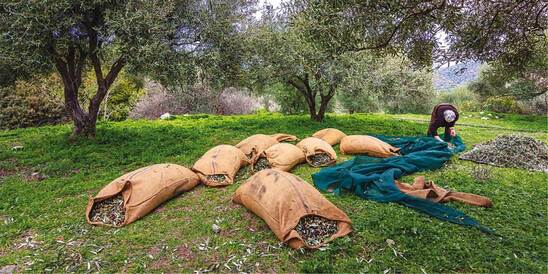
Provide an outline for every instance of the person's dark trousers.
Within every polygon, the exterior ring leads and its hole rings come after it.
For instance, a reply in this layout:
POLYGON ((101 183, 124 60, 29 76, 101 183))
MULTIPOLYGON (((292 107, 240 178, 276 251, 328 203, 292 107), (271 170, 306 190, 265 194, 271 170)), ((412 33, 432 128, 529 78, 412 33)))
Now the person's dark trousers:
POLYGON ((444 141, 448 142, 451 141, 452 137, 450 133, 450 127, 445 127, 444 137, 444 141))

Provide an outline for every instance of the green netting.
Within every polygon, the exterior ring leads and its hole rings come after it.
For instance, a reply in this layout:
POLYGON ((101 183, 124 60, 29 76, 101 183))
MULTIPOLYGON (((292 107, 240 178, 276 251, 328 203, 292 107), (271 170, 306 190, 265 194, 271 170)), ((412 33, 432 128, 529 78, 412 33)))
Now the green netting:
POLYGON ((440 168, 454 154, 465 150, 465 145, 457 135, 451 142, 455 147, 449 148, 446 144, 429 137, 398 137, 374 136, 400 149, 402 156, 386 158, 376 158, 365 156, 359 156, 332 167, 324 168, 319 172, 312 175, 315 186, 321 190, 334 192, 338 194, 343 190, 352 192, 362 198, 380 202, 396 202, 442 220, 462 225, 474 227, 491 234, 491 229, 483 226, 473 219, 462 212, 442 204, 432 202, 428 200, 407 195, 400 191, 395 184, 395 180, 405 175, 424 170, 431 170, 440 168))

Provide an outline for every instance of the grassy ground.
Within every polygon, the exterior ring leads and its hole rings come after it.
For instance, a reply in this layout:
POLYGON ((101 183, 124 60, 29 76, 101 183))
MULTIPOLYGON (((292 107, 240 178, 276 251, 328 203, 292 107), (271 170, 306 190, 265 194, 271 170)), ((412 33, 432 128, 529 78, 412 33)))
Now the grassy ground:
MULTIPOLYGON (((243 179, 226 188, 209 188, 200 186, 167 202, 151 214, 125 228, 119 229, 89 226, 85 223, 84 210, 88 197, 96 194, 101 187, 125 172, 154 163, 170 162, 190 166, 202 154, 216 144, 235 144, 240 140, 254 133, 291 133, 303 138, 324 127, 336 127, 350 134, 420 135, 426 131, 425 116, 394 116, 377 114, 329 116, 324 123, 311 122, 306 116, 257 115, 226 117, 202 115, 183 117, 170 121, 130 121, 115 123, 100 123, 96 140, 69 140, 70 126, 53 126, 0 132, 0 266, 16 264, 20 271, 126 271, 130 272, 215 270, 229 272, 246 271, 267 272, 359 272, 363 271, 420 272, 546 272, 548 259, 547 214, 548 174, 503 168, 489 168, 493 178, 482 182, 475 180, 470 172, 479 165, 454 158, 444 169, 422 173, 444 187, 491 197, 494 208, 484 209, 455 203, 451 204, 498 232, 499 236, 490 236, 475 230, 436 220, 396 204, 382 204, 364 200, 350 194, 325 196, 347 213, 354 223, 354 232, 349 236, 337 240, 323 251, 296 251, 280 244, 263 221, 242 207, 231 202, 231 196, 243 179), (210 227, 217 221, 223 232, 215 234, 210 227), (24 146, 22 150, 11 150, 18 145, 24 146), (388 246, 387 239, 393 240, 396 244, 388 246), (43 180, 36 179, 43 175, 48 177, 43 180)), ((528 118, 513 116, 494 121, 463 117, 463 121, 476 125, 459 127, 459 132, 468 146, 523 128, 532 131, 526 133, 547 142, 547 118, 528 118)), ((310 183, 310 175, 319 170, 302 165, 293 172, 310 183)), ((406 176, 403 181, 411 182, 414 176, 406 176)))

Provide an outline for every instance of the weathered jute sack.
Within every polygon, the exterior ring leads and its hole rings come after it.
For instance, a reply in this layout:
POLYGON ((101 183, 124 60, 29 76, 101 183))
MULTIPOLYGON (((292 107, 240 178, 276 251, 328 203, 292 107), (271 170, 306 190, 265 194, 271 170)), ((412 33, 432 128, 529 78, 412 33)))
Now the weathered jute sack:
POLYGON ((300 148, 305 154, 306 160, 311 166, 316 167, 327 166, 335 163, 337 158, 336 152, 334 150, 331 145, 330 145, 325 141, 321 139, 313 137, 308 137, 299 142, 296 146, 300 148), (313 157, 319 154, 327 154, 331 161, 321 164, 317 164, 313 162, 313 157))
POLYGON ((298 138, 292 135, 284 134, 279 133, 279 134, 268 135, 262 134, 256 134, 249 137, 243 140, 236 145, 248 158, 248 159, 252 159, 261 154, 265 150, 270 147, 280 142, 285 141, 294 141, 298 138))
POLYGON ((319 248, 322 244, 315 246, 308 246, 299 234, 295 229, 301 218, 306 216, 313 215, 319 216, 330 220, 337 221, 337 232, 330 237, 326 242, 328 242, 348 234, 352 231, 351 225, 351 221, 345 213, 329 201, 314 187, 293 174, 272 169, 266 169, 257 173, 250 178, 241 186, 236 191, 233 197, 233 202, 240 204, 264 220, 279 240, 286 243, 292 248, 297 249, 302 247, 313 248, 319 248))
POLYGON ((103 188, 94 198, 90 198, 86 208, 86 219, 88 223, 96 225, 114 226, 114 225, 91 221, 90 214, 93 208, 94 204, 121 194, 123 198, 124 218, 123 222, 119 227, 129 224, 144 216, 154 209, 159 205, 182 192, 188 191, 195 187, 199 182, 198 176, 188 168, 179 165, 169 164, 157 164, 141 168, 129 173, 125 174, 114 180, 103 188))
POLYGON ((453 201, 457 201, 471 205, 485 207, 492 207, 492 203, 490 199, 479 195, 461 192, 449 191, 440 187, 431 181, 425 181, 424 176, 419 176, 415 178, 413 185, 396 181, 396 186, 403 192, 409 195, 433 201, 433 202, 442 203, 453 201))
POLYGON ((342 138, 340 145, 340 149, 341 153, 346 154, 365 154, 369 156, 374 157, 386 158, 399 155, 398 152, 400 149, 393 146, 374 137, 366 135, 350 135, 342 138))
POLYGON ((333 128, 328 128, 317 131, 311 136, 314 137, 321 139, 325 141, 332 146, 337 144, 340 143, 341 139, 347 135, 341 131, 337 129, 333 128))
MULTIPOLYGON (((295 166, 301 163, 305 163, 305 155, 303 151, 295 145, 287 143, 280 143, 272 146, 267 149, 261 154, 257 158, 265 157, 269 164, 269 168, 285 171, 289 171, 295 166)), ((255 163, 257 163, 257 159, 252 162, 252 171, 255 172, 255 163)))
POLYGON ((248 164, 248 160, 243 152, 234 146, 228 145, 219 145, 209 150, 193 165, 192 170, 196 172, 200 179, 205 185, 215 187, 229 185, 233 183, 236 174, 240 168, 248 164), (224 176, 224 180, 220 178, 224 176))

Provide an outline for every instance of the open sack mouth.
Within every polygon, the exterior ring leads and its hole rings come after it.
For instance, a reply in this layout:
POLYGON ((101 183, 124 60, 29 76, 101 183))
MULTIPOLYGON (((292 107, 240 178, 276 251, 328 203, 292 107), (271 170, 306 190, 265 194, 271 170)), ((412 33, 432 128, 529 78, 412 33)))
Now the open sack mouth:
POLYGON ((207 179, 216 183, 223 183, 225 182, 227 178, 225 174, 213 174, 211 175, 207 175, 207 179))
POLYGON ((266 169, 270 169, 271 167, 271 165, 267 158, 263 157, 259 157, 258 159, 253 166, 252 170, 253 172, 257 172, 266 169))
POLYGON ((318 167, 327 165, 332 163, 333 161, 333 159, 326 153, 317 153, 307 157, 310 164, 314 167, 318 167))
POLYGON ((89 215, 90 222, 106 224, 104 225, 120 226, 124 223, 125 219, 124 197, 120 194, 116 194, 118 195, 94 203, 89 215))
POLYGON ((319 246, 326 243, 338 230, 337 221, 327 219, 319 216, 313 215, 308 215, 301 218, 300 219, 295 229, 302 239, 307 246, 319 246))

